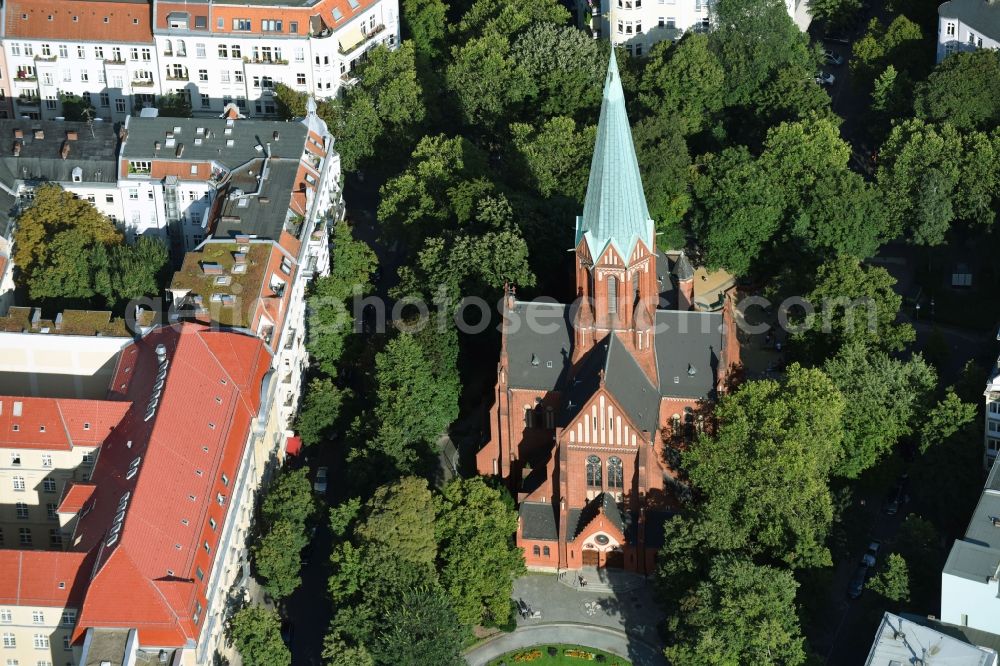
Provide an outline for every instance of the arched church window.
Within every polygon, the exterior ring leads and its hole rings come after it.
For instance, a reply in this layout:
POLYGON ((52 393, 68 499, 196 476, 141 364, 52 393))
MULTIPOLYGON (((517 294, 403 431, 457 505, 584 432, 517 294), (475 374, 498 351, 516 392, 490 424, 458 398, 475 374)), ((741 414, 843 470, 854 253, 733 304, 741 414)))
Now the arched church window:
POLYGON ((599 457, 595 455, 592 455, 587 458, 586 470, 587 478, 587 485, 591 487, 601 487, 602 483, 602 463, 599 457))
POLYGON ((545 407, 545 427, 548 429, 552 429, 555 427, 554 422, 554 409, 550 406, 545 407))
POLYGON ((616 314, 618 307, 618 281, 616 277, 610 277, 607 279, 608 301, 608 314, 616 314))
POLYGON ((608 461, 608 487, 612 489, 623 489, 623 469, 622 460, 616 456, 611 456, 608 461))
POLYGON ((538 545, 534 545, 533 548, 533 555, 537 557, 538 556, 540 555, 540 548, 538 545))
POLYGON ((530 406, 525 405, 524 410, 524 424, 525 428, 529 428, 533 427, 533 411, 530 406))

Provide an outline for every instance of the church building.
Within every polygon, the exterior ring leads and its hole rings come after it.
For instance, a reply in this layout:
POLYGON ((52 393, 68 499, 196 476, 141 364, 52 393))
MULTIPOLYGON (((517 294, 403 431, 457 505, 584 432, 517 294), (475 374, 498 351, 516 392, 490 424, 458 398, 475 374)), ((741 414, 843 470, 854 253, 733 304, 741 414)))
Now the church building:
POLYGON ((590 566, 623 568, 643 573, 651 573, 663 536, 663 523, 677 505, 675 459, 678 446, 696 435, 739 358, 732 301, 727 294, 711 305, 699 308, 694 297, 695 272, 685 254, 658 251, 654 223, 648 212, 615 57, 612 52, 604 86, 602 106, 583 213, 576 220, 575 249, 576 301, 571 305, 518 301, 511 289, 504 300, 504 320, 495 399, 489 413, 489 439, 476 456, 479 474, 500 476, 510 487, 520 509, 517 539, 529 568, 556 571, 590 566))

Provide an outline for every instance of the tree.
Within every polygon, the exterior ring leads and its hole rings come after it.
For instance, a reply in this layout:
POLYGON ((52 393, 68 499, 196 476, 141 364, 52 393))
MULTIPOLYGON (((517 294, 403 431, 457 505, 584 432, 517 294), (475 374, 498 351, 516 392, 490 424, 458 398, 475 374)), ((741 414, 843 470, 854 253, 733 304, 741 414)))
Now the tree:
POLYGON ((917 118, 929 123, 948 123, 960 130, 991 129, 1000 121, 1000 58, 993 49, 983 49, 972 52, 958 53, 948 57, 938 65, 928 78, 917 85, 914 92, 914 111, 917 118))
POLYGON ((727 106, 754 106, 770 80, 783 70, 793 70, 801 81, 810 78, 814 72, 815 57, 808 47, 808 37, 802 33, 792 21, 783 0, 719 0, 715 7, 715 29, 708 37, 726 77, 725 97, 727 106))
POLYGON ((838 28, 845 26, 862 8, 860 0, 808 0, 809 12, 813 20, 819 20, 838 28))
POLYGON ((909 584, 910 599, 914 608, 926 608, 933 605, 940 590, 939 574, 944 563, 940 534, 931 522, 911 512, 904 520, 898 532, 894 549, 905 561, 909 570, 909 584))
POLYGON ((331 429, 339 417, 344 398, 345 392, 335 385, 329 377, 314 377, 309 383, 304 399, 304 403, 295 421, 295 430, 299 435, 306 447, 326 441, 331 435, 331 429))
POLYGON ((92 120, 95 116, 95 110, 92 104, 89 100, 72 93, 60 93, 59 100, 62 107, 62 115, 68 121, 73 121, 78 122, 92 120))
POLYGON ((582 205, 588 180, 588 172, 597 129, 593 126, 578 128, 572 118, 561 116, 548 119, 537 129, 531 125, 522 123, 513 123, 510 128, 513 146, 524 165, 523 173, 533 188, 544 198, 548 199, 555 195, 565 196, 582 205))
POLYGON ((669 662, 678 666, 734 666, 745 664, 792 666, 806 662, 806 652, 795 609, 795 596, 798 585, 790 572, 768 566, 761 566, 743 558, 721 557, 712 565, 709 579, 699 584, 681 602, 683 612, 668 619, 670 643, 665 652, 669 662))
POLYGON ((797 341, 805 345, 814 359, 824 359, 848 341, 863 341, 871 350, 899 351, 916 336, 910 324, 897 324, 896 319, 903 299, 892 289, 896 281, 883 267, 862 265, 855 257, 841 255, 824 263, 817 269, 815 286, 806 299, 816 311, 805 331, 795 336, 797 341))
POLYGON ((518 63, 506 38, 497 33, 489 33, 482 37, 475 38, 452 48, 451 63, 446 66, 445 77, 447 87, 455 96, 466 124, 490 131, 502 125, 512 112, 515 106, 536 93, 536 88, 526 69, 518 63))
POLYGON ((898 603, 910 601, 910 579, 909 570, 906 559, 897 553, 891 553, 887 558, 885 563, 873 578, 868 581, 866 587, 890 601, 898 603))
POLYGON ((253 548, 256 572, 263 578, 262 587, 271 597, 279 600, 289 596, 301 585, 300 571, 301 565, 300 554, 302 549, 306 544, 306 538, 301 525, 284 519, 273 523, 270 528, 253 548))
POLYGON ((309 469, 305 467, 293 469, 285 467, 279 473, 265 495, 261 508, 261 516, 266 524, 273 524, 283 520, 302 526, 311 520, 316 510, 316 503, 312 493, 312 485, 308 477, 309 469))
POLYGON ((725 148, 719 155, 707 155, 699 158, 692 186, 694 205, 693 229, 705 253, 705 264, 712 269, 723 268, 737 275, 746 275, 766 245, 779 229, 783 213, 783 201, 778 187, 771 181, 769 173, 750 154, 746 147, 725 148))
POLYGON ((913 433, 921 415, 925 412, 936 384, 936 372, 918 355, 905 362, 878 350, 870 350, 862 340, 845 344, 835 356, 826 361, 822 369, 841 392, 851 408, 844 412, 843 455, 833 471, 836 475, 856 479, 865 470, 870 468, 898 442, 913 433))
POLYGON ((561 116, 574 117, 591 116, 600 105, 604 68, 608 55, 603 42, 591 38, 583 31, 572 26, 543 22, 533 24, 517 37, 513 44, 512 56, 537 88, 537 96, 532 111, 541 113, 542 117, 561 116))
POLYGON ((250 605, 237 612, 229 622, 229 633, 245 665, 250 666, 291 666, 291 655, 281 636, 280 629, 280 619, 276 611, 270 610, 258 605, 250 605))
POLYGON ((369 648, 377 664, 391 665, 400 664, 440 664, 444 666, 460 666, 467 663, 461 656, 468 630, 458 619, 444 591, 438 585, 429 584, 404 590, 396 602, 390 605, 381 630, 376 635, 369 648))
POLYGON ((192 118, 192 106, 188 94, 174 93, 168 93, 160 96, 157 102, 158 116, 163 117, 192 118))
POLYGON ((432 59, 441 56, 443 45, 447 30, 447 5, 441 0, 404 0, 401 4, 401 15, 405 26, 417 50, 432 59))
POLYGON ((112 295, 106 299, 111 307, 119 307, 131 300, 146 296, 154 296, 160 292, 163 273, 169 262, 169 252, 165 243, 154 236, 142 235, 132 244, 111 245, 109 261, 110 284, 112 295))
POLYGON ((749 382, 721 400, 716 413, 719 424, 715 435, 702 435, 681 457, 692 484, 704 498, 697 508, 699 517, 713 527, 711 539, 716 550, 735 550, 767 556, 796 568, 830 565, 831 559, 825 541, 833 516, 828 479, 841 454, 842 422, 845 401, 831 380, 818 369, 807 369, 795 364, 789 367, 785 384, 767 380, 749 382))
POLYGON ((905 73, 912 79, 922 78, 929 62, 920 26, 905 16, 899 14, 886 29, 877 19, 872 19, 864 36, 853 44, 852 71, 858 75, 860 81, 871 81, 889 66, 894 67, 898 72, 905 73))
POLYGON ((556 0, 473 0, 471 7, 463 14, 452 34, 454 43, 462 43, 477 35, 496 35, 509 38, 531 25, 542 23, 564 24, 568 22, 571 14, 556 0))
POLYGON ((308 299, 310 318, 308 330, 307 348, 311 356, 325 374, 335 375, 348 338, 352 331, 353 317, 347 299, 368 293, 372 290, 371 276, 377 266, 377 258, 374 252, 365 242, 353 238, 350 225, 344 220, 333 225, 332 234, 331 271, 329 276, 321 277, 314 282, 313 290, 308 299))
POLYGON ((711 50, 708 36, 703 33, 689 32, 678 42, 662 41, 652 47, 642 74, 639 100, 649 113, 672 118, 684 136, 697 133, 711 126, 713 120, 723 108, 725 89, 725 73, 716 54, 711 50))
POLYGON ((940 401, 927 413, 920 430, 919 448, 921 453, 925 453, 929 448, 937 446, 957 433, 966 425, 972 422, 976 415, 978 405, 970 403, 964 403, 955 393, 953 388, 949 387, 946 391, 944 398, 940 401))
POLYGON ((285 84, 280 82, 275 82, 274 87, 274 96, 276 103, 278 114, 282 119, 287 120, 305 117, 307 112, 307 102, 309 97, 308 93, 297 91, 285 84))
POLYGON ((425 479, 414 477, 404 477, 398 481, 378 488, 366 505, 364 521, 356 527, 355 534, 362 544, 391 550, 397 559, 414 564, 433 564, 438 551, 434 531, 434 524, 436 508, 432 494, 425 479))
POLYGON ((514 543, 513 536, 517 529, 517 513, 509 499, 505 500, 503 491, 490 487, 481 476, 469 479, 457 478, 445 486, 436 500, 437 512, 435 523, 435 532, 439 547, 438 559, 442 586, 448 592, 460 623, 467 625, 505 622, 510 611, 510 602, 514 577, 524 571, 523 553, 514 543))
POLYGON ((639 121, 633 128, 633 137, 649 211, 656 224, 657 244, 662 250, 675 249, 686 244, 681 223, 691 204, 689 185, 690 158, 685 140, 674 117, 663 114, 657 114, 639 121))

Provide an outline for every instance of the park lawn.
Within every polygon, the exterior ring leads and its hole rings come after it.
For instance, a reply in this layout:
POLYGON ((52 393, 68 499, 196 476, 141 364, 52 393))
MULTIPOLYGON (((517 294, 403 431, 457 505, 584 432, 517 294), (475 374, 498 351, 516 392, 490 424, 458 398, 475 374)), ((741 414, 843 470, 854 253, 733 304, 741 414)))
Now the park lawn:
POLYGON ((508 666, 517 666, 521 664, 530 664, 534 666, 582 666, 586 664, 603 664, 607 666, 630 666, 630 662, 624 658, 596 649, 577 645, 559 644, 543 644, 507 653, 489 662, 489 666, 499 666, 504 663, 508 666), (575 650, 602 656, 606 659, 602 661, 565 655, 566 650, 575 650), (534 659, 517 659, 518 656, 526 656, 537 650, 541 655, 534 659), (555 647, 559 650, 555 657, 550 657, 547 650, 550 647, 555 647))

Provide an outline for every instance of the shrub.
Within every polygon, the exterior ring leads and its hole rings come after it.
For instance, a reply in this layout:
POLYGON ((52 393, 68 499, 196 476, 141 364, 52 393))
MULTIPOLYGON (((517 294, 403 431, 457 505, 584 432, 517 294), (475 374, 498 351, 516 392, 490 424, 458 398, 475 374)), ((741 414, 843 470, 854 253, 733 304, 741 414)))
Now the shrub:
POLYGON ((555 646, 550 646, 547 648, 547 652, 550 657, 554 657, 558 655, 558 650, 555 646))

